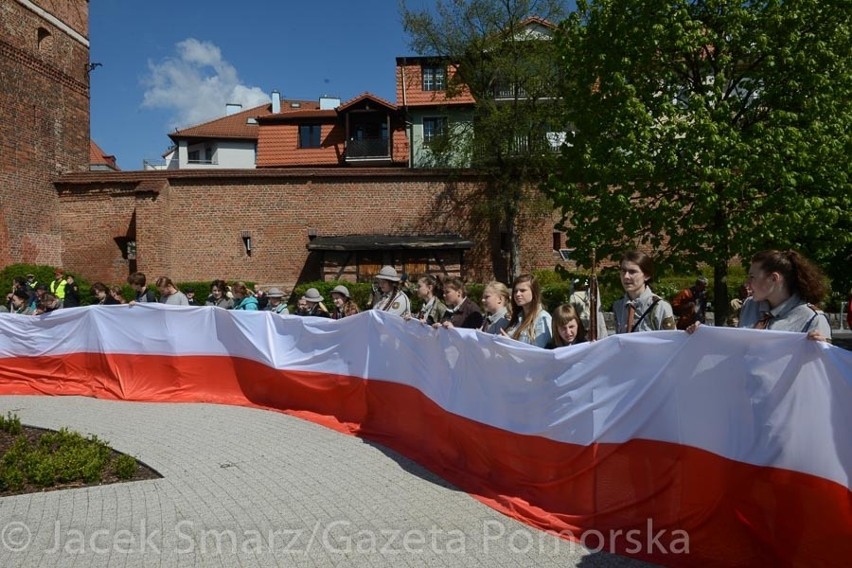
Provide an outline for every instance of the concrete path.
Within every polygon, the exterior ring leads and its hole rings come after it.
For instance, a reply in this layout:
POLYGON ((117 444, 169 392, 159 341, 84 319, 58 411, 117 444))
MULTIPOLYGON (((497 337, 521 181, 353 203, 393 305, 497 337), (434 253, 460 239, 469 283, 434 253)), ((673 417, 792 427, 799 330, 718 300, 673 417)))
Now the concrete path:
POLYGON ((104 438, 115 449, 135 456, 162 474, 162 479, 7 497, 0 500, 0 567, 210 566, 237 567, 304 566, 432 566, 487 567, 604 566, 631 567, 648 565, 604 552, 593 553, 570 541, 557 539, 499 514, 409 460, 385 448, 280 413, 244 408, 202 404, 128 403, 76 397, 0 396, 0 413, 15 412, 25 424, 54 429, 63 427, 104 438))

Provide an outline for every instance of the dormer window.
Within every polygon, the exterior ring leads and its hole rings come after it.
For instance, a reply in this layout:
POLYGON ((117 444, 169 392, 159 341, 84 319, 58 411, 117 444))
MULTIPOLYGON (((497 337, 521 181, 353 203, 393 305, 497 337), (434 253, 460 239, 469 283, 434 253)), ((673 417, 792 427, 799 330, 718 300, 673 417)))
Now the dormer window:
POLYGON ((299 147, 303 149, 310 148, 321 148, 321 125, 317 124, 303 124, 299 126, 299 147))
POLYGON ((446 89, 446 68, 442 65, 424 65, 421 67, 422 77, 422 91, 442 91, 446 89))

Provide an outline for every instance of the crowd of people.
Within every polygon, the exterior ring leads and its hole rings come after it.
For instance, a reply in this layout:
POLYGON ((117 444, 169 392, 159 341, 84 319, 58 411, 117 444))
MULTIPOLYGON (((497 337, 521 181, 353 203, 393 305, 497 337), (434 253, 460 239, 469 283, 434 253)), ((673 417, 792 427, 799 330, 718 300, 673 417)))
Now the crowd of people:
MULTIPOLYGON (((608 334, 598 298, 594 303, 586 282, 578 282, 567 303, 559 306, 551 314, 543 307, 540 284, 532 274, 523 274, 514 279, 511 288, 495 280, 485 285, 480 302, 468 296, 464 282, 456 277, 440 279, 428 274, 419 278, 411 289, 393 266, 383 266, 376 276, 370 308, 437 328, 470 328, 543 348, 565 347, 603 338, 608 334), (413 313, 408 293, 416 294, 420 301, 419 311, 413 313), (596 337, 589 337, 590 321, 595 317, 596 337)), ((740 327, 803 332, 815 340, 830 341, 831 329, 825 314, 816 308, 826 291, 819 269, 795 251, 772 251, 759 252, 752 258, 747 280, 739 298, 732 299, 733 321, 740 327)), ((616 334, 679 329, 692 333, 705 322, 707 279, 698 277, 694 285, 679 292, 671 304, 653 292, 654 262, 644 251, 632 250, 624 254, 619 265, 623 296, 613 304, 616 334)), ((282 290, 274 287, 265 292, 253 291, 243 281, 229 285, 223 280, 214 280, 205 301, 197 300, 193 288, 180 290, 169 277, 159 277, 155 284, 159 298, 148 288, 145 274, 137 271, 126 279, 136 296, 126 301, 120 287, 109 287, 98 281, 91 287, 98 304, 151 303, 184 306, 211 306, 225 309, 249 311, 265 310, 281 315, 290 315, 282 290)), ((50 284, 38 284, 32 274, 14 279, 12 292, 7 295, 8 311, 19 314, 38 314, 80 305, 79 289, 72 276, 57 268, 50 284)), ((345 285, 338 285, 331 292, 330 306, 316 288, 309 288, 297 301, 294 315, 343 319, 361 311, 345 285)))
POLYGON ((35 315, 52 311, 65 307, 75 307, 80 305, 80 296, 79 287, 71 274, 66 275, 62 269, 57 268, 54 272, 54 279, 47 284, 37 282, 35 274, 28 274, 24 277, 14 277, 11 291, 7 296, 7 305, 0 307, 4 311, 18 314, 35 315))

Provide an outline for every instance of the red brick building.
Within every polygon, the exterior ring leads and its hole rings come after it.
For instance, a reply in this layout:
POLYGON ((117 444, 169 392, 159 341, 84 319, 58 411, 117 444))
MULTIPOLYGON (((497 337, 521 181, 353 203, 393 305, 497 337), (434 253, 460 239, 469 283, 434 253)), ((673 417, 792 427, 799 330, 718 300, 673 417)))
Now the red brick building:
MULTIPOLYGON (((305 280, 326 279, 368 280, 383 264, 393 264, 402 271, 459 274, 472 280, 506 279, 505 239, 498 224, 482 213, 489 194, 482 180, 470 171, 409 168, 410 149, 403 108, 368 93, 346 102, 296 105, 273 98, 274 103, 174 133, 176 147, 189 153, 206 150, 192 168, 140 171, 112 171, 110 157, 89 140, 88 41, 87 37, 88 2, 81 0, 56 1, 4 0, 0 4, 3 35, 0 42, 2 173, 2 206, 0 210, 0 265, 19 262, 59 265, 92 281, 123 282, 129 273, 140 269, 152 277, 167 275, 178 281, 240 279, 288 287, 305 280), (231 169, 206 156, 208 145, 214 152, 256 141, 256 166, 231 169)), ((525 209, 522 245, 524 269, 549 268, 560 262, 550 208, 531 201, 525 209)))
POLYGON ((0 125, 0 266, 20 262, 60 265, 62 261, 62 231, 57 193, 52 183, 59 174, 89 170, 89 83, 88 0, 3 0, 0 4, 0 125))

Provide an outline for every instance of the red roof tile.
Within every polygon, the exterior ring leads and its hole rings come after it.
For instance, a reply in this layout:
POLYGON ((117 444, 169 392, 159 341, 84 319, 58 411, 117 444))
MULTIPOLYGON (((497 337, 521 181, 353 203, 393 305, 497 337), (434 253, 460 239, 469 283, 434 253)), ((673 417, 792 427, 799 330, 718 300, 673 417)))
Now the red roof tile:
POLYGON ((368 92, 364 92, 356 97, 342 104, 337 110, 341 112, 351 107, 364 100, 372 100, 392 110, 396 110, 397 106, 382 98, 368 92))
POLYGON ((224 138, 257 139, 257 124, 248 124, 248 119, 264 116, 271 113, 271 104, 266 104, 210 121, 199 125, 177 130, 168 136, 174 141, 184 138, 224 138))
POLYGON ((89 161, 90 165, 104 165, 113 170, 119 171, 120 169, 117 165, 115 156, 106 154, 94 141, 90 139, 90 150, 89 161))
POLYGON ((264 117, 259 117, 258 121, 264 124, 278 122, 290 122, 302 119, 318 119, 316 118, 328 119, 332 121, 337 118, 337 110, 303 109, 294 109, 274 114, 270 114, 264 117))

